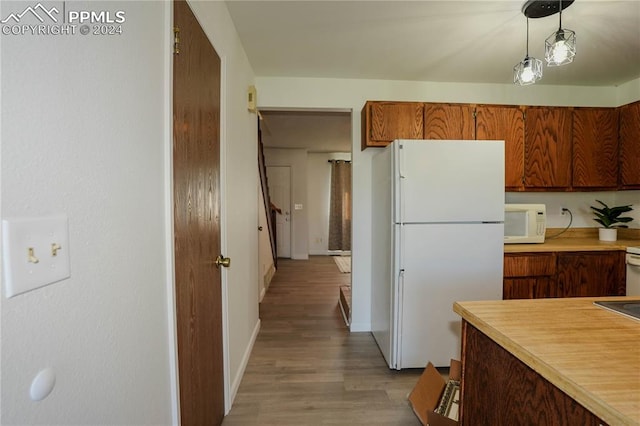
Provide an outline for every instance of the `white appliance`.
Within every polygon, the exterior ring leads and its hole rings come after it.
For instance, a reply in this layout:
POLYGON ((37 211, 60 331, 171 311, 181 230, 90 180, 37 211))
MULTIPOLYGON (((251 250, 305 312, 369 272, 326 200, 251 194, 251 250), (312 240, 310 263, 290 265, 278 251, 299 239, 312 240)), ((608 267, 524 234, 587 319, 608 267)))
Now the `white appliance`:
POLYGON ((460 358, 461 318, 451 310, 454 301, 477 300, 498 300, 502 298, 504 218, 504 141, 465 141, 397 140, 375 155, 372 161, 372 333, 391 369, 424 368, 430 360, 436 366, 449 366, 451 358, 460 358))
POLYGON ((505 204, 504 229, 504 243, 544 243, 545 239, 546 225, 546 206, 543 204, 505 204))
POLYGON ((626 262, 627 266, 626 273, 626 296, 640 296, 640 247, 627 247, 626 262))

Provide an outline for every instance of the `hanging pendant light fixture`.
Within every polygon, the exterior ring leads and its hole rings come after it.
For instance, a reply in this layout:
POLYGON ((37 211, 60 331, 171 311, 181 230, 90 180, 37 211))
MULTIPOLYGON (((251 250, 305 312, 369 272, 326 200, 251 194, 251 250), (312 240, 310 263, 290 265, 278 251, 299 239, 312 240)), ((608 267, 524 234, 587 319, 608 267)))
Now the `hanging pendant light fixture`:
POLYGON ((537 81, 542 78, 542 61, 538 59, 529 57, 528 46, 529 48, 529 19, 527 16, 527 31, 526 54, 524 59, 513 68, 514 76, 514 83, 522 86, 533 84, 537 81))
POLYGON ((572 62, 576 53, 576 39, 574 31, 562 28, 562 0, 559 0, 560 5, 558 13, 559 13, 559 29, 545 40, 545 58, 548 66, 561 66, 572 62))

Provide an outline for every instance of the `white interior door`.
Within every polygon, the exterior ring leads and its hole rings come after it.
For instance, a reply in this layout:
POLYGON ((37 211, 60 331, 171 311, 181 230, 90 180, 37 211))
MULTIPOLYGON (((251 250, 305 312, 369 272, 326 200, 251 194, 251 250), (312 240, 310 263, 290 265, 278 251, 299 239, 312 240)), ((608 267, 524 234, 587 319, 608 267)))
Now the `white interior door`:
POLYGON ((272 203, 281 210, 281 213, 276 213, 276 240, 278 257, 287 258, 291 258, 291 168, 288 166, 267 166, 267 176, 270 195, 272 203))

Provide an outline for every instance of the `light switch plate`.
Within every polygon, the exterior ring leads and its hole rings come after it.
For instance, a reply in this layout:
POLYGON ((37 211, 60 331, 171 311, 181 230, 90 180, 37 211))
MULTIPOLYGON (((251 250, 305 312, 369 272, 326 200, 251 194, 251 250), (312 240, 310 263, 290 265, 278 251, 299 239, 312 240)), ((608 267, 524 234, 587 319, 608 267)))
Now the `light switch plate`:
POLYGON ((294 210, 301 210, 303 209, 303 205, 301 204, 294 204, 294 210))
POLYGON ((2 220, 3 240, 3 263, 5 294, 7 298, 57 282, 70 277, 70 252, 68 232, 68 220, 66 214, 46 217, 30 218, 14 218, 2 220))

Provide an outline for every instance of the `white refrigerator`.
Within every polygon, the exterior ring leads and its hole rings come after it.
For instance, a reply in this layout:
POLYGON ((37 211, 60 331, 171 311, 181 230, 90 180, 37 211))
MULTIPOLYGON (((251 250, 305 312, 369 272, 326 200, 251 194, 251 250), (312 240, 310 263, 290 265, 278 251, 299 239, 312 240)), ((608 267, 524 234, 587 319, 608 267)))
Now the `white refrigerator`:
POLYGON ((460 359, 461 318, 451 310, 454 301, 483 300, 498 300, 502 298, 504 223, 504 141, 396 140, 374 156, 372 162, 372 334, 391 369, 424 368, 430 360, 435 366, 449 366, 451 358, 460 359))

